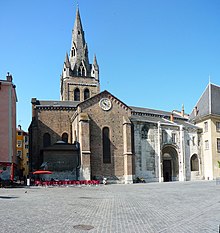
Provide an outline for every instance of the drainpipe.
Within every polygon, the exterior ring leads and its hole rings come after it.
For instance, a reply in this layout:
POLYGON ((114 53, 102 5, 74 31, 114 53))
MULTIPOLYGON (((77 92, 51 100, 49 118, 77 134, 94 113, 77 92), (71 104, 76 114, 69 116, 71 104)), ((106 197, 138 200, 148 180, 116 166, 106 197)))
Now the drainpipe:
POLYGON ((180 149, 179 164, 179 181, 185 181, 185 165, 184 161, 183 148, 183 139, 184 141, 183 134, 183 127, 184 126, 180 125, 180 149))
POLYGON ((158 122, 158 172, 159 182, 162 182, 161 165, 161 151, 160 136, 160 122, 158 122))

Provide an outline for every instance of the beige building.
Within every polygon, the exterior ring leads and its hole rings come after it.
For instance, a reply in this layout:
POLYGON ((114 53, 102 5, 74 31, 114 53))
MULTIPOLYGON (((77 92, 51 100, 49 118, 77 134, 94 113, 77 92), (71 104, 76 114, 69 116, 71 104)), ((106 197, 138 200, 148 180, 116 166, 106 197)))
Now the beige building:
POLYGON ((220 87, 216 85, 209 83, 207 87, 197 103, 195 107, 190 116, 190 120, 197 126, 202 129, 201 142, 202 146, 201 161, 204 178, 208 180, 211 179, 215 179, 220 176, 220 170, 218 161, 220 161, 220 101, 219 103, 220 97, 220 87))

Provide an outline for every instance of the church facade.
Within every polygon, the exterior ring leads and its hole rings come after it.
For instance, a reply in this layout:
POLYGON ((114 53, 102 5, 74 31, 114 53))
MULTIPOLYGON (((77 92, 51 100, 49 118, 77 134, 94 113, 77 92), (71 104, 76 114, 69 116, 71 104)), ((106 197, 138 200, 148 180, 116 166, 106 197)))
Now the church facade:
POLYGON ((99 68, 96 56, 94 56, 93 64, 89 64, 88 50, 81 21, 79 10, 77 10, 72 36, 70 52, 66 56, 60 80, 60 100, 54 101, 48 101, 32 98, 32 121, 29 128, 30 140, 30 172, 45 167, 54 172, 50 177, 62 179, 75 179, 84 180, 108 178, 109 182, 116 183, 132 183, 139 178, 143 178, 146 182, 181 181, 200 179, 204 179, 204 162, 202 142, 203 131, 200 127, 190 121, 188 115, 184 113, 184 108, 180 111, 169 112, 145 108, 129 106, 107 91, 100 91, 99 68))

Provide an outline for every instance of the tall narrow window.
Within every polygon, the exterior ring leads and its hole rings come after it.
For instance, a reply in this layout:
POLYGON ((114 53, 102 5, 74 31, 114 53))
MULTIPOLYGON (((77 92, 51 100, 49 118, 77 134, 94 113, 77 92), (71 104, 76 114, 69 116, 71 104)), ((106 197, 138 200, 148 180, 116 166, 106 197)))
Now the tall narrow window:
POLYGON ((111 159, 110 146, 109 128, 108 127, 104 127, 102 132, 103 148, 103 163, 111 163, 111 159))
POLYGON ((85 69, 86 68, 82 67, 82 73, 81 71, 82 76, 86 76, 85 69))
POLYGON ((84 92, 84 100, 88 99, 89 97, 90 99, 90 94, 89 89, 85 89, 84 92))
POLYGON ((81 67, 79 67, 78 70, 78 76, 82 76, 81 67))
POLYGON ((62 141, 65 141, 63 142, 68 143, 68 134, 67 133, 63 133, 62 136, 62 141))
POLYGON ((209 144, 208 140, 205 140, 205 150, 208 150, 209 148, 209 144))
POLYGON ((208 132, 208 122, 204 122, 204 132, 208 132))
POLYGON ((75 56, 75 48, 73 47, 71 51, 73 53, 71 55, 72 57, 75 56))
POLYGON ((193 136, 192 139, 193 146, 195 146, 195 136, 193 136))
POLYGON ((145 124, 142 128, 141 133, 141 138, 143 139, 147 139, 148 137, 148 132, 149 130, 147 126, 145 124))
POLYGON ((80 92, 79 88, 76 88, 74 91, 74 101, 80 101, 80 92))
POLYGON ((198 146, 202 145, 201 144, 201 137, 202 136, 198 135, 198 146))
POLYGON ((220 152, 220 138, 217 138, 217 152, 220 152))
POLYGON ((219 132, 220 132, 220 122, 216 122, 216 131, 219 132))
POLYGON ((166 131, 164 130, 162 130, 162 141, 163 143, 167 143, 168 139, 168 135, 166 131))
POLYGON ((172 133, 172 143, 176 144, 176 133, 172 133))
POLYGON ((46 147, 50 146, 51 144, 51 138, 49 133, 45 133, 43 136, 43 146, 46 147))

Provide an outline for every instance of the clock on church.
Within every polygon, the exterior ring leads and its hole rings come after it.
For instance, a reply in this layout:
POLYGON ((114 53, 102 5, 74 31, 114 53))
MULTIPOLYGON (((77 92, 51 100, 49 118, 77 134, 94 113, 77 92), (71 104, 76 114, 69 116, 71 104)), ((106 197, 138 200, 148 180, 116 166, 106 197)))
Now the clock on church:
POLYGON ((106 98, 102 98, 99 103, 100 107, 105 111, 107 111, 111 109, 112 105, 111 101, 109 100, 111 99, 106 98))

